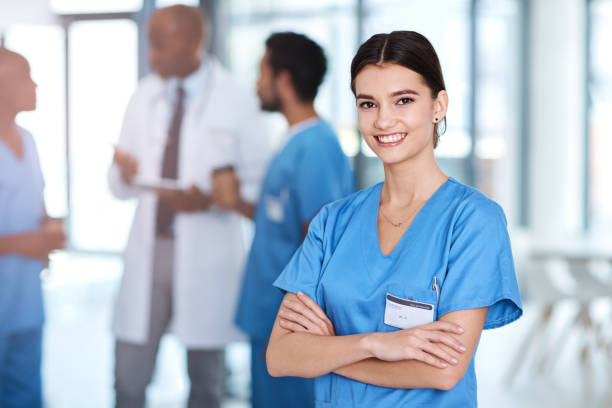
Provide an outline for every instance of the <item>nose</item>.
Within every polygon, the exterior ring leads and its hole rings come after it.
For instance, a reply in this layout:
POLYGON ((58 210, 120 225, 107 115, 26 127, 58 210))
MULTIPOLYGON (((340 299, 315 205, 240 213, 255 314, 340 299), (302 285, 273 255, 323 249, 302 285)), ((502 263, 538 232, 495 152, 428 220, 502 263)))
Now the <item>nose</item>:
POLYGON ((374 127, 379 130, 392 129, 396 122, 396 120, 394 116, 390 109, 386 107, 381 105, 377 111, 377 114, 374 123, 374 127))

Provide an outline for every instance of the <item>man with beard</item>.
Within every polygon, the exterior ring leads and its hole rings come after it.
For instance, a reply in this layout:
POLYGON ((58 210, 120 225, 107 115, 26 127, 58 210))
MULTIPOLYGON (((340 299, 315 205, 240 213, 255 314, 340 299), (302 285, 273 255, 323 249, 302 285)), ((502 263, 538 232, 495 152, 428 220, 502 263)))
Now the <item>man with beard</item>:
MULTIPOLYGON (((326 72, 326 59, 320 46, 303 35, 292 33, 275 33, 266 40, 266 51, 260 63, 260 76, 257 83, 258 96, 263 110, 281 113, 288 122, 289 130, 282 146, 268 167, 255 215, 255 234, 247 264, 237 316, 237 325, 250 336, 252 351, 252 402, 254 408, 295 407, 314 407, 312 380, 293 378, 273 378, 268 374, 265 362, 265 348, 283 294, 272 285, 304 238, 310 221, 323 205, 353 192, 354 180, 349 160, 344 154, 331 126, 320 118, 313 105, 316 94, 326 72)), ((242 203, 235 209, 247 215, 251 212, 248 205, 242 203)))

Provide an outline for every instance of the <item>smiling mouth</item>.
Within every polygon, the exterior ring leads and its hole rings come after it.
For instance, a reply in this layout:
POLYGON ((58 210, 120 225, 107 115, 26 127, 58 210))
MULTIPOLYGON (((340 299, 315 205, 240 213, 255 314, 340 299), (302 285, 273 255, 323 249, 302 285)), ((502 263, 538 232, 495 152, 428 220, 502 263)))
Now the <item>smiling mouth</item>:
POLYGON ((407 135, 407 133, 401 133, 396 133, 387 134, 379 135, 375 135, 374 137, 377 141, 379 145, 386 147, 390 147, 395 146, 403 142, 407 135))

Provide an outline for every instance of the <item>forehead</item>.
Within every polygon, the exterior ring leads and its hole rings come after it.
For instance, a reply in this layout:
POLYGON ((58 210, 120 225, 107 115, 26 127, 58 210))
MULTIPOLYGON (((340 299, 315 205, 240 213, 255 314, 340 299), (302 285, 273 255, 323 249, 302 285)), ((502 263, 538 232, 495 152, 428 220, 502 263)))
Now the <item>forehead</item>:
POLYGON ((12 52, 6 51, 0 51, 0 78, 8 76, 20 75, 25 73, 29 74, 30 70, 29 64, 25 58, 18 54, 12 52))
POLYGON ((171 13, 166 10, 157 10, 151 17, 149 23, 149 36, 155 36, 160 37, 176 35, 179 31, 176 19, 171 13))
POLYGON ((428 88, 421 75, 414 71, 401 65, 388 63, 373 65, 368 65, 359 72, 355 79, 355 90, 357 94, 367 94, 371 95, 380 94, 385 94, 403 89, 423 90, 428 88))

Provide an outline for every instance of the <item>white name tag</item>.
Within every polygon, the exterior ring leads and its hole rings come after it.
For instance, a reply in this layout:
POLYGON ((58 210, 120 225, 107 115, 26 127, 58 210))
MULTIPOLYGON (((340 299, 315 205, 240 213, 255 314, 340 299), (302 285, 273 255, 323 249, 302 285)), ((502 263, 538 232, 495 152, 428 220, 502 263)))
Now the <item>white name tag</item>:
POLYGON ((386 293, 386 302, 384 318, 384 324, 398 328, 405 329, 433 322, 434 320, 434 308, 433 304, 424 303, 412 300, 404 299, 386 293))
POLYGON ((279 199, 273 196, 266 196, 265 201, 266 213, 268 218, 272 221, 279 223, 283 221, 284 215, 283 202, 279 199))

